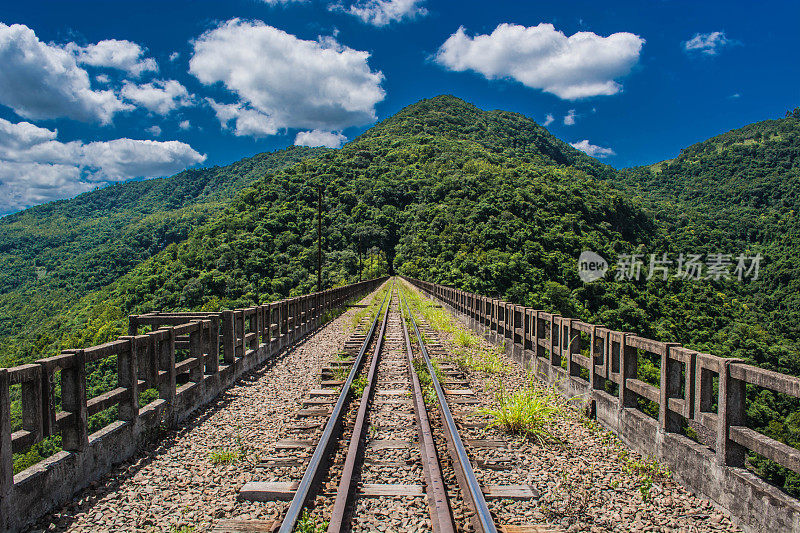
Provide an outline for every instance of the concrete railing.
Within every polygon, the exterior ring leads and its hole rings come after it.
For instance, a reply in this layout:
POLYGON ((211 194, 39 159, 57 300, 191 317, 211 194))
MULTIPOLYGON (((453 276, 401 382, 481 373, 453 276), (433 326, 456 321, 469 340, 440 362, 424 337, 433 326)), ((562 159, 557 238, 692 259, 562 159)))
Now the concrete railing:
POLYGON ((444 304, 466 321, 468 326, 494 343, 504 345, 507 353, 533 371, 545 382, 557 384, 567 397, 583 397, 595 418, 639 452, 662 459, 686 487, 716 502, 730 512, 747 531, 800 532, 800 502, 746 469, 746 451, 751 450, 800 474, 800 451, 746 427, 746 389, 748 385, 793 397, 800 397, 800 379, 724 358, 691 350, 674 343, 659 342, 628 333, 432 283, 406 278, 409 282, 444 304), (660 381, 657 385, 646 382, 639 372, 639 357, 649 358, 660 371, 660 381), (694 439, 688 437, 687 427, 693 429, 694 439))
POLYGON ((159 426, 176 424, 221 393, 242 375, 296 342, 319 325, 326 313, 376 288, 385 277, 248 308, 211 313, 154 313, 130 316, 129 335, 99 346, 73 350, 29 364, 0 369, 0 530, 17 530, 70 499, 76 492, 135 453, 139 445, 159 426), (61 436, 61 451, 14 475, 13 454, 26 452, 36 443, 55 436, 61 436), (94 397, 87 397, 87 376, 97 364, 112 365, 116 357, 117 384, 114 389, 94 397), (113 407, 117 408, 116 420, 90 435, 89 417, 113 407), (11 397, 21 402, 21 427, 12 432, 11 397), (141 391, 156 389, 159 398, 143 406, 139 405, 141 391))

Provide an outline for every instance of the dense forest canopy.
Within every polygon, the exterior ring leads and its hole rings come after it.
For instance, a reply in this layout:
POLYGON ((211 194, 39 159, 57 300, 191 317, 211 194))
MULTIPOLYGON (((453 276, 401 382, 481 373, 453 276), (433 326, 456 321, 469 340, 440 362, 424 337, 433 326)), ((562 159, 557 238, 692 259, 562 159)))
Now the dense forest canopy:
MULTIPOLYGON (((676 159, 647 167, 616 171, 559 140, 529 118, 504 111, 483 111, 453 96, 440 96, 411 105, 338 150, 310 151, 291 150, 259 156, 222 169, 190 171, 153 183, 150 196, 134 191, 152 182, 130 184, 27 210, 0 221, 0 330, 2 363, 12 364, 52 354, 63 348, 102 342, 124 332, 127 314, 156 310, 208 310, 247 305, 314 290, 316 283, 316 225, 318 190, 323 189, 324 285, 328 287, 387 272, 397 272, 509 300, 727 357, 738 357, 775 370, 800 375, 800 283, 795 259, 800 243, 797 209, 800 172, 800 119, 795 116, 753 124, 687 148, 676 159), (740 253, 763 256, 758 279, 617 279, 613 275, 587 285, 579 278, 577 258, 584 249, 597 252, 613 264, 625 254, 740 253), (40 295, 31 257, 54 278, 40 295)), ((748 414, 756 428, 795 446, 800 442, 800 421, 795 403, 763 393, 748 414)), ((790 491, 800 491, 800 479, 763 463, 761 472, 790 491)))

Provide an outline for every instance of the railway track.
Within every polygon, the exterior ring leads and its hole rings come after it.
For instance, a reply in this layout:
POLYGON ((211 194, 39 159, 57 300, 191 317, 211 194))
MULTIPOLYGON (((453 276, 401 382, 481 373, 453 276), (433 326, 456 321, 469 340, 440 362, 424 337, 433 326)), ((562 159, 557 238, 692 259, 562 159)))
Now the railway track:
MULTIPOLYGON (((477 404, 461 374, 452 366, 434 362, 428 344, 441 351, 441 346, 430 341, 436 334, 420 322, 402 296, 401 283, 392 281, 372 319, 362 319, 359 330, 346 343, 344 351, 321 381, 324 388, 313 392, 298 416, 305 421, 290 429, 312 431, 317 441, 287 441, 283 445, 289 456, 272 458, 272 468, 304 469, 300 481, 251 483, 244 486, 239 496, 253 500, 292 499, 281 518, 272 522, 223 521, 217 524, 213 532, 302 531, 430 531, 448 533, 459 531, 496 532, 548 531, 514 526, 498 527, 487 502, 487 492, 477 478, 469 450, 460 434, 465 425, 455 420, 450 404, 477 404)), ((514 486, 498 492, 513 499, 534 497, 527 487, 514 486)), ((480 424, 466 422, 467 427, 478 428, 480 424)))

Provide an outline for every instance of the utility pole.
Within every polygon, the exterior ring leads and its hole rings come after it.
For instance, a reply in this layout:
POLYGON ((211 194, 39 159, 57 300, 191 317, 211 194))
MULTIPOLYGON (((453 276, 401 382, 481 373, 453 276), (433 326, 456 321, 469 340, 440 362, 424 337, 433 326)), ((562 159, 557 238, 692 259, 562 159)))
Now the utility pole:
POLYGON ((322 261, 321 244, 322 240, 321 227, 322 205, 322 187, 321 183, 318 187, 318 222, 317 226, 318 248, 317 252, 318 266, 318 270, 317 291, 322 292, 322 261))

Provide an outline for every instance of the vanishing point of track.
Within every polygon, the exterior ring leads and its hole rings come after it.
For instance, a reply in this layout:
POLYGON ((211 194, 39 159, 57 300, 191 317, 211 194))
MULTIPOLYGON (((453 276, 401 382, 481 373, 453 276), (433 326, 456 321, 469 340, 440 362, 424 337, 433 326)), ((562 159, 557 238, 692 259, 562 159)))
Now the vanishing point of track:
POLYGON ((489 533, 498 531, 494 521, 451 412, 443 389, 416 320, 398 285, 392 282, 365 334, 322 433, 280 526, 280 533, 291 533, 322 488, 336 486, 335 498, 329 514, 328 532, 361 531, 359 524, 368 519, 369 509, 360 509, 355 503, 359 496, 401 496, 424 497, 428 504, 424 527, 439 533, 451 533, 459 530, 453 513, 455 492, 461 495, 475 531, 489 533), (427 370, 426 383, 435 391, 436 401, 428 400, 437 410, 439 434, 443 436, 459 491, 447 489, 422 383, 414 365, 415 352, 427 370), (377 440, 385 446, 366 446, 367 431, 396 438, 377 440), (402 449, 395 443, 415 441, 411 433, 416 433, 417 449, 402 449), (420 478, 420 469, 425 481, 424 492, 413 482, 420 478), (366 380, 358 377, 367 363, 366 380), (392 464, 404 467, 393 469, 392 464))

